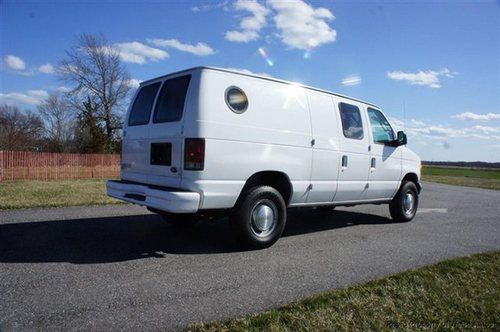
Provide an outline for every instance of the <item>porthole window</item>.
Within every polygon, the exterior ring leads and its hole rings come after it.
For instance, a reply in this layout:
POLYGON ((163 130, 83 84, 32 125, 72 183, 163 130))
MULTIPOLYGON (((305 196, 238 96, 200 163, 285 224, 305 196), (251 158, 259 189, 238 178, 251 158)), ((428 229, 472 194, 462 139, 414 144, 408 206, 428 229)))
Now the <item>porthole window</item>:
POLYGON ((245 112, 248 106, 248 99, 246 95, 240 88, 232 86, 227 89, 225 95, 225 99, 227 104, 232 111, 239 114, 245 112))

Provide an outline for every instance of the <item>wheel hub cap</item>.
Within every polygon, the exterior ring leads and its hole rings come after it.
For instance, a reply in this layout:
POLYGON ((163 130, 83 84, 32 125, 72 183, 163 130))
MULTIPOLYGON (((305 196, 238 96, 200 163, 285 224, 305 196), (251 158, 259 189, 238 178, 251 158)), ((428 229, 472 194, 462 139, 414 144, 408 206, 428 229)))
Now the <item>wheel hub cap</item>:
POLYGON ((274 205, 270 204, 267 202, 261 202, 256 205, 253 210, 251 218, 252 228, 253 231, 257 236, 264 237, 271 233, 274 229, 276 225, 277 214, 274 205))
POLYGON ((408 192, 408 193, 405 194, 403 201, 403 205, 404 211, 406 214, 410 214, 413 212, 414 204, 414 199, 413 194, 408 192))

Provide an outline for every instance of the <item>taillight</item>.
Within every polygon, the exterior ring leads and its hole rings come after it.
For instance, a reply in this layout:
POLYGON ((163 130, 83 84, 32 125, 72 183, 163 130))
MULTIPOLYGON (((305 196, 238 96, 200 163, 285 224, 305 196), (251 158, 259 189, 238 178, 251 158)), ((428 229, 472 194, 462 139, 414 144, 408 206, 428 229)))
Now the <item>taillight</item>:
POLYGON ((184 170, 204 170, 205 145, 205 139, 201 138, 185 138, 184 155, 184 170))

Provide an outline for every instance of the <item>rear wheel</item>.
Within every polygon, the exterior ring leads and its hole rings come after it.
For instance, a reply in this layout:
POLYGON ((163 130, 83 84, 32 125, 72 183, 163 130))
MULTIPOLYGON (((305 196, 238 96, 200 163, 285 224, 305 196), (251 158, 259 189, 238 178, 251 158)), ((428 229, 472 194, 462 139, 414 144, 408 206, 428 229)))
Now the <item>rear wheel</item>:
POLYGON ((402 183, 399 191, 390 203, 389 206, 391 216, 395 221, 402 222, 407 222, 412 220, 416 214, 417 209, 419 200, 417 187, 414 182, 406 181, 402 183))
POLYGON ((283 232, 286 222, 286 205, 280 193, 274 188, 267 186, 258 186, 249 189, 239 201, 232 212, 231 218, 231 222, 236 229, 246 246, 250 248, 257 249, 269 247, 277 241, 283 232))

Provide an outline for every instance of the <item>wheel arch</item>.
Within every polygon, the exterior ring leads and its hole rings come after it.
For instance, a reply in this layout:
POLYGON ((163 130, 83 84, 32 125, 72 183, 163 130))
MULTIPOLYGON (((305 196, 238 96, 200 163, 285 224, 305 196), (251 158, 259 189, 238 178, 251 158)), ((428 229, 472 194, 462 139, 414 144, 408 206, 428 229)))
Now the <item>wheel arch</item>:
POLYGON ((405 175, 402 180, 402 182, 409 181, 413 182, 417 186, 418 192, 420 195, 421 187, 421 186, 418 175, 416 173, 410 172, 406 174, 405 175))
POLYGON ((237 202, 239 201, 243 194, 249 189, 256 186, 262 185, 266 185, 272 187, 278 191, 288 207, 293 191, 293 187, 289 177, 286 173, 280 171, 270 170, 265 171, 260 171, 255 173, 248 178, 239 194, 237 202))

